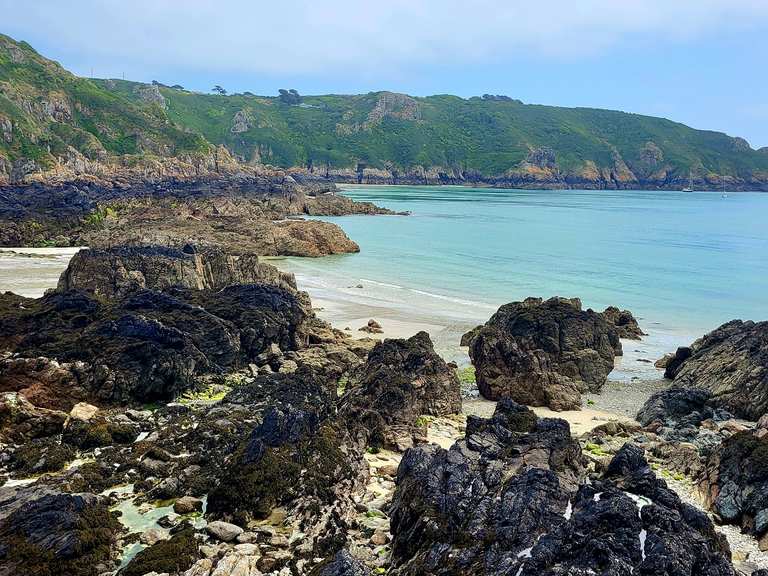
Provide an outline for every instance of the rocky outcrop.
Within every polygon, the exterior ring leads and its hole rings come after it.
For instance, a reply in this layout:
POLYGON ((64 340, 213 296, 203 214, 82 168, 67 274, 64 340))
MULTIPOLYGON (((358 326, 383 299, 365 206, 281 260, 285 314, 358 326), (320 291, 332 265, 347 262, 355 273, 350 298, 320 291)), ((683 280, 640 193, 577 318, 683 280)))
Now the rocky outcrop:
POLYGON ((231 286, 221 290, 172 289, 167 293, 143 290, 116 301, 103 302, 81 291, 54 292, 36 300, 7 293, 0 297, 0 348, 28 357, 40 356, 53 357, 66 362, 83 361, 84 384, 93 398, 112 402, 167 400, 194 386, 197 376, 246 365, 273 343, 285 350, 295 350, 300 344, 302 325, 306 317, 304 304, 297 294, 272 285, 251 284, 231 286))
POLYGON ((395 575, 472 573, 502 574, 517 562, 518 555, 559 522, 566 522, 563 516, 584 472, 578 443, 571 438, 567 422, 560 420, 540 420, 528 409, 505 399, 498 404, 493 418, 487 420, 469 416, 466 437, 447 450, 431 444, 407 450, 398 469, 397 486, 391 506, 392 556, 395 575))
POLYGON ((723 522, 740 526, 742 530, 758 538, 761 550, 768 550, 768 429, 762 425, 757 430, 740 432, 726 439, 713 450, 706 462, 703 477, 699 483, 699 488, 704 497, 705 504, 714 511, 723 522))
POLYGON ((335 225, 317 221, 280 221, 286 217, 305 215, 386 214, 392 213, 367 202, 358 203, 335 193, 336 187, 330 183, 263 169, 240 168, 236 165, 229 170, 212 171, 177 169, 169 166, 168 173, 153 174, 150 169, 107 172, 99 177, 45 179, 41 182, 3 187, 0 196, 0 246, 17 246, 47 244, 87 246, 107 248, 122 244, 156 244, 181 248, 187 243, 221 248, 235 254, 247 253, 265 255, 318 255, 357 251, 357 246, 335 225))
POLYGON ((648 434, 647 438, 652 453, 665 463, 666 467, 689 476, 697 476, 703 468, 706 460, 712 452, 717 450, 724 440, 744 427, 733 421, 731 414, 717 406, 709 392, 705 390, 672 387, 652 394, 635 417, 648 434))
POLYGON ((0 576, 12 576, 18 574, 75 574, 85 576, 95 576, 108 568, 111 558, 111 548, 120 526, 107 509, 105 500, 92 494, 69 494, 38 487, 20 487, 16 488, 0 488, 0 576))
POLYGON ((723 325, 696 341, 689 347, 679 348, 671 361, 667 364, 665 376, 674 380, 675 385, 680 387, 706 389, 712 393, 714 403, 740 417, 756 420, 768 411, 768 323, 734 320, 723 325))
POLYGON ((285 524, 298 527, 302 533, 301 547, 295 549, 293 561, 303 558, 323 558, 334 554, 346 540, 346 533, 356 512, 354 496, 360 492, 367 479, 367 468, 362 457, 362 448, 332 415, 336 390, 310 372, 261 377, 244 393, 236 390, 227 402, 244 403, 262 413, 260 421, 239 445, 227 462, 208 498, 208 513, 214 518, 221 518, 245 526, 250 520, 268 518, 277 507, 286 513, 285 524))
POLYGON ((520 403, 537 406, 548 406, 555 410, 577 409, 580 405, 580 393, 588 390, 599 391, 613 367, 615 355, 620 355, 622 350, 617 329, 601 315, 591 310, 582 310, 579 299, 552 298, 545 301, 538 298, 529 298, 522 302, 516 302, 502 306, 482 328, 473 330, 471 335, 463 340, 470 344, 469 352, 476 369, 478 387, 482 395, 490 399, 509 397, 520 403))
POLYGON ((607 308, 601 314, 606 321, 615 328, 620 338, 638 340, 646 334, 641 329, 637 321, 629 310, 619 310, 619 308, 611 306, 607 308))
POLYGON ((433 445, 408 450, 398 470, 398 482, 391 510, 393 575, 441 574, 538 575, 662 573, 734 575, 727 543, 715 531, 707 516, 686 504, 660 480, 656 479, 640 448, 627 444, 613 459, 605 472, 586 483, 579 449, 563 420, 537 419, 531 411, 508 400, 500 402, 492 420, 469 418, 466 437, 447 451, 433 445))
POLYGON ((287 290, 296 290, 295 280, 291 274, 281 272, 273 266, 260 262, 256 255, 230 255, 218 249, 199 249, 189 245, 180 250, 156 246, 120 246, 104 249, 84 249, 74 255, 58 283, 58 291, 81 290, 106 299, 120 298, 143 289, 163 291, 173 287, 189 288, 199 290, 218 290, 231 285, 261 283, 274 285, 287 290))
POLYGON ((460 385, 455 371, 435 352, 429 335, 425 332, 420 332, 408 339, 387 339, 372 348, 365 363, 358 367, 350 377, 351 388, 342 401, 340 411, 348 420, 351 428, 357 429, 362 436, 364 443, 403 450, 413 444, 414 439, 425 439, 418 421, 421 416, 441 416, 461 412, 460 385))

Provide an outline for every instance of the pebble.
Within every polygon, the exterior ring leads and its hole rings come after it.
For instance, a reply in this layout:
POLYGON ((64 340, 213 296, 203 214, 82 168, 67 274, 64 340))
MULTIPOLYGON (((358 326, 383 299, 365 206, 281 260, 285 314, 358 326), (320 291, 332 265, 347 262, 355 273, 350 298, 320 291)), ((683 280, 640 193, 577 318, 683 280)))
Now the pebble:
POLYGON ((239 534, 243 533, 243 529, 236 525, 227 522, 219 521, 213 521, 215 522, 208 523, 206 527, 206 531, 215 538, 224 542, 230 542, 236 539, 239 534))

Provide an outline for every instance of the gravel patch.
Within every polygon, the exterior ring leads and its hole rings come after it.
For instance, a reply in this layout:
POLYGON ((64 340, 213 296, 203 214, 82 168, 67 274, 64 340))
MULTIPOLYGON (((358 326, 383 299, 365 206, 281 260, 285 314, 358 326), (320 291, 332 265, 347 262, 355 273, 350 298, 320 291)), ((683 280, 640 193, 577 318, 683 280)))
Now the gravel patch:
POLYGON ((651 380, 635 380, 631 382, 608 380, 599 393, 588 393, 582 395, 584 406, 588 406, 634 419, 637 413, 651 395, 656 392, 671 387, 671 381, 663 379, 655 379, 651 380))

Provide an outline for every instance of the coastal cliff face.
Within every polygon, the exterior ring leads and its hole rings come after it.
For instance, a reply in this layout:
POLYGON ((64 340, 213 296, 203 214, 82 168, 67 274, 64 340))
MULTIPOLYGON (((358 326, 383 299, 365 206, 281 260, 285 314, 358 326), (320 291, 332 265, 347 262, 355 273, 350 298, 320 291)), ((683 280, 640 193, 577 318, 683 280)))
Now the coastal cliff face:
POLYGON ((733 190, 768 190, 768 154, 750 148, 746 141, 719 133, 696 130, 668 120, 605 110, 528 105, 508 97, 461 98, 443 95, 421 98, 390 92, 343 96, 293 96, 288 99, 241 94, 210 96, 160 84, 79 78, 36 52, 30 45, 0 35, 0 186, 35 182, 54 185, 79 179, 113 182, 120 186, 143 180, 195 179, 226 176, 232 181, 263 175, 272 165, 316 181, 381 184, 464 184, 505 187, 622 189, 627 188, 680 189, 691 181, 698 188, 725 188, 733 190))
POLYGON ((289 172, 341 184, 406 185, 462 185, 484 187, 536 189, 679 190, 691 184, 699 190, 768 191, 768 173, 745 176, 723 176, 713 172, 692 178, 681 174, 672 174, 665 170, 651 175, 637 174, 621 162, 616 166, 599 168, 592 162, 588 162, 582 169, 573 171, 564 169, 557 165, 543 169, 537 166, 524 163, 499 175, 489 175, 476 171, 443 166, 413 166, 403 170, 365 167, 357 170, 350 168, 329 169, 325 170, 293 168, 289 172))

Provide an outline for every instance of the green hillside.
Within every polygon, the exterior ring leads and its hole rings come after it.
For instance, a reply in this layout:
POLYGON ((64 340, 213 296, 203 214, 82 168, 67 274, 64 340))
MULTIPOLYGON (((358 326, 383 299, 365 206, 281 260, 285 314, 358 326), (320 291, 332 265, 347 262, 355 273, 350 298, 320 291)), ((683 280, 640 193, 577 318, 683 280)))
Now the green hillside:
POLYGON ((41 56, 29 45, 0 35, 0 157, 12 163, 18 160, 31 160, 42 168, 52 167, 59 158, 67 156, 70 146, 81 153, 88 159, 100 162, 112 156, 149 154, 168 155, 206 150, 209 146, 202 137, 175 126, 157 106, 137 103, 105 88, 96 82, 74 76, 56 63, 41 56))
POLYGON ((615 111, 530 105, 505 97, 462 98, 446 95, 421 98, 386 92, 357 95, 306 96, 299 98, 201 94, 170 87, 117 80, 91 80, 79 78, 36 53, 29 45, 0 35, 0 166, 18 166, 20 161, 33 160, 39 169, 51 167, 75 149, 90 160, 103 161, 125 155, 174 156, 209 150, 210 144, 224 145, 242 162, 314 169, 319 172, 359 171, 364 167, 402 175, 418 170, 446 171, 468 180, 520 176, 535 180, 571 179, 575 180, 660 183, 684 179, 706 180, 722 174, 748 182, 768 182, 768 152, 752 150, 744 140, 716 132, 697 130, 669 120, 615 111))

